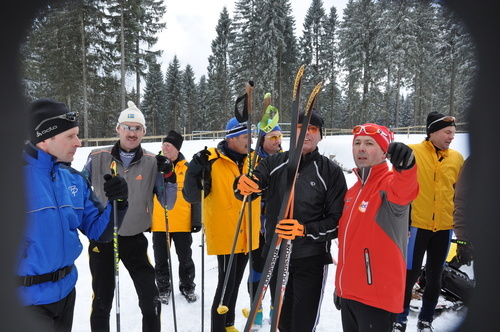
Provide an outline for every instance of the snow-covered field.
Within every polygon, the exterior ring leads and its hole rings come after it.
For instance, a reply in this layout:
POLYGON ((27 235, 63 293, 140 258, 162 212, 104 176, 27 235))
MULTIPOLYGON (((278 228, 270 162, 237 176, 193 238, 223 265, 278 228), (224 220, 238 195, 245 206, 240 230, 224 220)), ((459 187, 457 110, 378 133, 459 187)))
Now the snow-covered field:
MULTIPOLYGON (((201 319, 202 315, 201 300, 202 290, 204 288, 204 331, 210 331, 210 310, 217 281, 217 262, 215 256, 205 256, 204 264, 205 278, 205 284, 202 288, 201 276, 202 266, 201 234, 196 232, 193 236, 193 256, 196 266, 196 293, 199 298, 197 302, 188 303, 179 292, 178 288, 174 288, 174 292, 176 307, 177 331, 201 331, 201 319)), ((91 283, 91 276, 88 266, 88 256, 86 251, 88 243, 85 237, 80 236, 85 250, 76 262, 79 274, 73 331, 78 332, 90 331, 89 319, 90 315, 92 294, 91 283)), ((142 318, 135 289, 126 269, 121 264, 120 271, 120 295, 121 323, 122 331, 131 332, 137 332, 142 331, 142 318)), ((336 310, 333 304, 333 294, 335 271, 335 265, 330 265, 328 280, 322 307, 320 320, 317 331, 322 332, 342 331, 340 312, 336 310)), ((351 150, 352 135, 326 137, 318 144, 321 153, 331 158, 335 158, 344 168, 349 169, 354 167, 351 150)), ((445 312, 435 319, 433 324, 436 332, 452 331, 461 323, 466 311, 459 312, 445 312)), ((241 309, 250 307, 246 284, 242 284, 237 304, 236 323, 236 328, 242 331, 246 321, 241 313, 241 309)), ((218 141, 206 140, 204 141, 185 141, 181 151, 189 161, 193 154, 207 146, 216 146, 218 141)), ((465 134, 458 134, 450 147, 462 153, 465 158, 469 156, 469 136, 465 134)), ((162 306, 162 331, 174 331, 172 304, 162 306)), ((91 149, 86 147, 78 150, 73 165, 76 169, 81 170, 91 149)), ((425 135, 396 135, 396 141, 407 143, 418 143, 424 139, 425 135)), ((407 331, 412 332, 416 331, 416 313, 410 313, 407 331)), ((161 142, 142 144, 149 151, 157 153, 161 148, 161 142)), ((173 256, 174 285, 178 285, 177 262, 174 248, 172 248, 173 256)), ((116 315, 113 307, 110 319, 112 331, 116 329, 116 315)), ((355 175, 345 173, 349 188, 355 181, 355 175)), ((269 299, 264 299, 264 318, 268 317, 269 299)), ((150 244, 149 249, 150 261, 154 261, 152 248, 150 244)), ((282 145, 285 150, 289 147, 286 138, 282 145)), ((262 331, 270 330, 267 323, 263 326, 262 331)), ((338 255, 334 249, 333 256, 338 255)), ((151 239, 149 232, 146 236, 151 239)))

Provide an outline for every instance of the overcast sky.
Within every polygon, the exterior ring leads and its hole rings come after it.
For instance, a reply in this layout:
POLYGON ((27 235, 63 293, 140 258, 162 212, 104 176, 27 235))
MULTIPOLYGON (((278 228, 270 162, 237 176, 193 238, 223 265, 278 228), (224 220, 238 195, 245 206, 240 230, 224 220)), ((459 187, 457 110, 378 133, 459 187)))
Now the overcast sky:
MULTIPOLYGON (((234 0, 186 0, 182 1, 166 1, 167 11, 165 18, 167 25, 166 29, 160 33, 159 41, 157 47, 163 50, 163 55, 160 60, 164 73, 176 54, 181 64, 183 70, 188 63, 192 66, 196 76, 196 82, 198 82, 200 76, 206 73, 206 69, 208 65, 208 57, 211 53, 211 49, 210 45, 212 41, 216 36, 215 28, 217 24, 220 14, 225 5, 232 19, 234 16, 234 0)), ((312 2, 311 0, 291 0, 292 11, 296 21, 296 37, 301 35, 303 20, 312 2)), ((348 0, 323 0, 323 5, 327 14, 332 6, 336 7, 339 19, 342 19, 342 11, 348 0)))

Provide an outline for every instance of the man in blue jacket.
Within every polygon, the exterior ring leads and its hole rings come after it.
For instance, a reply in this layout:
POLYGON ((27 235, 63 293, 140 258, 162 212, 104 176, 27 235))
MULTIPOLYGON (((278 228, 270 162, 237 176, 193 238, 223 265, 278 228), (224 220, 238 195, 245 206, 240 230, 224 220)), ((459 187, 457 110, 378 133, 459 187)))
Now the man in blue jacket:
MULTIPOLYGON (((26 163, 24 167, 27 223, 19 254, 17 270, 18 292, 22 305, 36 320, 40 331, 71 331, 76 292, 77 270, 74 263, 82 250, 82 245, 79 239, 78 229, 90 239, 111 242, 114 220, 110 201, 104 207, 94 194, 87 180, 77 171, 70 166, 76 151, 81 145, 78 135, 79 130, 77 118, 77 113, 71 111, 63 104, 50 99, 42 98, 30 104, 29 113, 31 122, 30 131, 30 140, 25 146, 23 157, 26 163)), ((128 186, 121 176, 112 177, 108 175, 103 186, 109 200, 118 200, 118 224, 120 224, 127 209, 128 186)))

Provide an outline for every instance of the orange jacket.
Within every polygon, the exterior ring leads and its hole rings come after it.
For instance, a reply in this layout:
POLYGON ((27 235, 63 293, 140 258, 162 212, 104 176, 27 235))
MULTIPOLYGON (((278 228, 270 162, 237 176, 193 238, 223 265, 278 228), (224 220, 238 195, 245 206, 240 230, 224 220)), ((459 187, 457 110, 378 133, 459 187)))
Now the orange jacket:
POLYGON ((357 168, 358 182, 347 191, 342 217, 339 222, 339 253, 335 284, 337 293, 340 297, 353 300, 394 313, 399 313, 403 311, 403 305, 406 275, 406 259, 408 232, 409 205, 417 196, 419 188, 417 180, 417 167, 400 172, 396 171, 389 171, 386 162, 372 167, 362 169, 366 173, 361 177, 357 168))

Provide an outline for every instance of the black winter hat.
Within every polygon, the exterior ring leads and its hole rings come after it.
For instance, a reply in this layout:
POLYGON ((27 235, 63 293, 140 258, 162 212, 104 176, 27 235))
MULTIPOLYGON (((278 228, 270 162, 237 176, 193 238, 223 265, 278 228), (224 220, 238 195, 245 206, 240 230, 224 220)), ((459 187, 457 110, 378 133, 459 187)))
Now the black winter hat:
POLYGON ((35 145, 40 142, 57 135, 74 127, 78 126, 78 113, 70 111, 64 103, 58 102, 48 98, 41 98, 31 103, 28 110, 30 119, 30 141, 35 145))
POLYGON ((428 113, 426 125, 426 132, 428 137, 431 133, 432 133, 449 126, 456 126, 455 122, 455 118, 450 116, 446 116, 435 111, 428 113))
POLYGON ((180 134, 173 130, 172 129, 164 139, 163 142, 167 142, 172 144, 179 152, 180 150, 184 139, 180 134))
MULTIPOLYGON (((309 124, 312 125, 317 126, 320 130, 321 139, 323 137, 322 128, 324 125, 324 121, 322 117, 318 111, 314 110, 313 109, 311 116, 309 124)), ((303 120, 305 112, 304 111, 300 113, 299 112, 298 124, 301 124, 303 120)))

